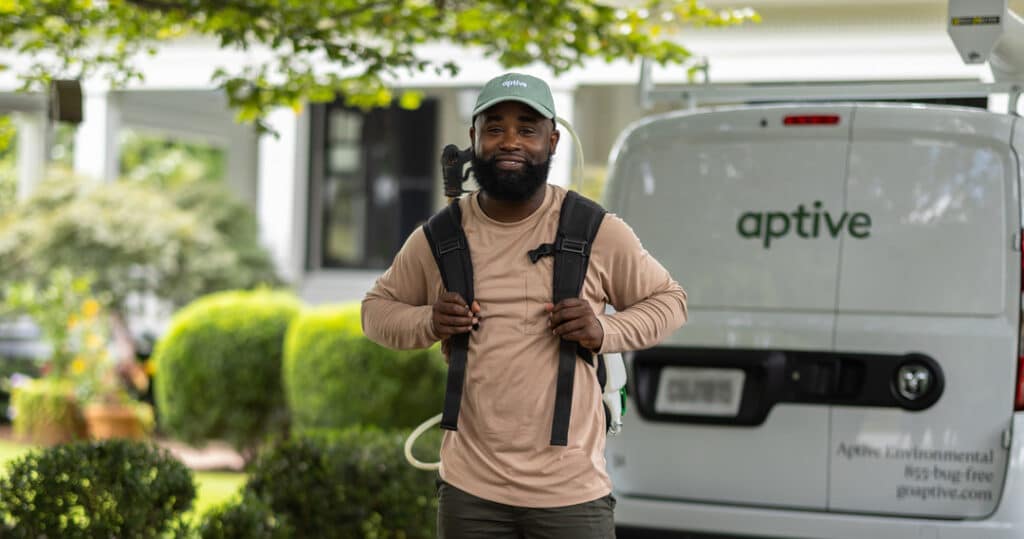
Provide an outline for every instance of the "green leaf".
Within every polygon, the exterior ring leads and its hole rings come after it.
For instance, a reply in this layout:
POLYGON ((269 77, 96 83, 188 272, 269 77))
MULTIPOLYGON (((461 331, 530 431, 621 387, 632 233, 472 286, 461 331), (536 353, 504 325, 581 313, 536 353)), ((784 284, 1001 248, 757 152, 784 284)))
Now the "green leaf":
POLYGON ((424 97, 423 93, 419 91, 414 91, 408 90, 403 92, 399 100, 399 106, 404 109, 410 110, 414 110, 419 108, 424 97))

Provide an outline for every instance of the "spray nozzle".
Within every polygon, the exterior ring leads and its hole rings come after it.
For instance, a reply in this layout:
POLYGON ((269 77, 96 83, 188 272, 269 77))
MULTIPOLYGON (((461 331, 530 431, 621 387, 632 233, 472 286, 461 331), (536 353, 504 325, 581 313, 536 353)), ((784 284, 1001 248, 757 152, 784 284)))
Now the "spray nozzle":
POLYGON ((468 176, 469 171, 464 169, 466 163, 472 160, 473 154, 472 149, 468 147, 461 151, 457 146, 453 144, 446 145, 442 151, 441 162, 445 196, 451 198, 456 198, 461 196, 464 192, 461 186, 468 176))
MULTIPOLYGON (((467 192, 462 189, 462 185, 469 176, 470 170, 464 166, 472 160, 474 154, 472 148, 460 149, 455 144, 449 144, 442 149, 441 163, 445 196, 452 200, 467 192)), ((574 182, 578 191, 582 192, 583 184, 583 166, 584 158, 580 141, 575 131, 568 122, 559 117, 555 120, 566 129, 572 138, 575 153, 574 182)))

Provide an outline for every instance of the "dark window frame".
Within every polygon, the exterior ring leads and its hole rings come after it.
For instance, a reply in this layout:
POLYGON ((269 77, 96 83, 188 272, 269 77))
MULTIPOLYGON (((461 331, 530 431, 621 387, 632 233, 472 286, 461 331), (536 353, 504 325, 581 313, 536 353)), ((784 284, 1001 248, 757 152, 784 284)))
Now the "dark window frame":
POLYGON ((426 99, 416 111, 406 111, 394 105, 390 108, 365 111, 344 106, 341 101, 311 105, 310 136, 305 255, 306 271, 329 270, 370 270, 385 269, 412 229, 412 224, 424 220, 434 208, 434 200, 440 188, 439 181, 435 181, 439 156, 433 147, 438 139, 440 105, 436 99, 426 99), (363 246, 354 257, 346 259, 331 256, 329 244, 331 238, 328 194, 334 194, 345 182, 357 199, 362 198, 351 225, 363 246), (333 142, 350 143, 355 141, 332 140, 332 115, 341 112, 360 116, 360 140, 356 143, 359 159, 357 170, 339 173, 329 170, 333 142), (382 212, 379 199, 382 194, 386 205, 382 212), (383 177, 390 181, 386 186, 378 183, 383 177))

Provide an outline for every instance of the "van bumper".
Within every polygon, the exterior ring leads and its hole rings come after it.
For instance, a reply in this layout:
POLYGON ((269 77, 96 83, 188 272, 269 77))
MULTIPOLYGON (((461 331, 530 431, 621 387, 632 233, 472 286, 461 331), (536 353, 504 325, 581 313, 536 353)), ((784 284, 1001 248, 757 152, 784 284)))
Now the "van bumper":
POLYGON ((621 531, 621 538, 642 537, 654 539, 769 538, 785 537, 791 539, 918 539, 1019 539, 1024 536, 1024 419, 1024 413, 1015 413, 1013 420, 1013 439, 1008 457, 1006 480, 999 505, 993 514, 984 519, 946 520, 758 508, 650 499, 617 492, 616 523, 621 531))

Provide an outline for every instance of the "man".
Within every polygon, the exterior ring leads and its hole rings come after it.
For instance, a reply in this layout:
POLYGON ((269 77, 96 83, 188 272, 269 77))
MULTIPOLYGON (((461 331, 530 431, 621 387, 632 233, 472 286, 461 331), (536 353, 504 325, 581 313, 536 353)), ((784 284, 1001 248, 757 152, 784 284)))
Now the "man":
POLYGON ((554 240, 565 190, 545 183, 559 140, 553 101, 547 83, 530 76, 512 73, 488 81, 477 100, 469 133, 474 154, 472 168, 480 190, 461 199, 462 223, 470 248, 474 277, 475 302, 469 306, 457 293, 444 291, 440 274, 422 228, 412 233, 392 263, 363 300, 363 330, 370 339, 392 348, 420 348, 462 333, 470 333, 465 382, 456 431, 446 431, 441 450, 438 532, 443 539, 486 538, 614 538, 612 485, 605 469, 605 417, 595 368, 577 358, 567 446, 550 445, 560 337, 600 354, 650 347, 686 321, 685 293, 660 264, 644 250, 630 228, 616 216, 606 214, 594 240, 581 296, 552 305, 552 257, 532 262, 526 253, 554 240), (616 314, 604 315, 606 301, 616 308, 616 314))

